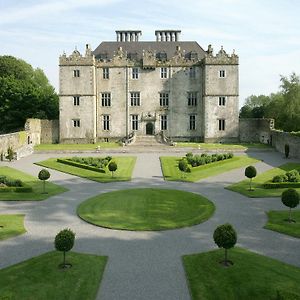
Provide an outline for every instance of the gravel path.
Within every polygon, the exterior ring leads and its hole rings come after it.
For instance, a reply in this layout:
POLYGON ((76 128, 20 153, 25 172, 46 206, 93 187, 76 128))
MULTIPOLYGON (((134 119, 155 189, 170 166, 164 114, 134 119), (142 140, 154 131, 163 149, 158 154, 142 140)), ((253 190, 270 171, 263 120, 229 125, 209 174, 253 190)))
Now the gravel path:
MULTIPOLYGON (((300 243, 299 239, 294 238, 263 229, 266 219, 265 211, 273 209, 284 209, 279 198, 251 199, 223 188, 228 185, 244 178, 244 168, 235 170, 194 183, 165 182, 162 176, 159 159, 160 153, 153 152, 149 153, 129 153, 138 157, 131 182, 111 183, 101 184, 51 170, 51 181, 66 187, 69 191, 40 202, 0 202, 0 214, 11 213, 26 213, 25 224, 27 234, 0 242, 0 267, 2 268, 52 250, 54 237, 59 230, 68 227, 76 232, 75 251, 109 256, 109 258, 97 299, 108 300, 180 300, 190 299, 189 293, 181 260, 182 255, 206 251, 216 248, 212 238, 213 231, 220 223, 231 222, 238 232, 238 245, 257 252, 300 267, 300 243), (169 188, 189 191, 201 194, 213 201, 216 206, 216 211, 213 217, 201 224, 187 228, 157 232, 136 232, 112 230, 97 227, 86 223, 76 216, 76 207, 84 200, 95 195, 121 189, 136 188, 147 187, 169 188)), ((259 173, 287 162, 281 155, 275 152, 256 152, 251 155, 264 160, 256 164, 259 173)), ((32 163, 58 154, 36 154, 11 164, 1 163, 0 165, 8 165, 31 174, 36 175, 41 168, 32 163)))

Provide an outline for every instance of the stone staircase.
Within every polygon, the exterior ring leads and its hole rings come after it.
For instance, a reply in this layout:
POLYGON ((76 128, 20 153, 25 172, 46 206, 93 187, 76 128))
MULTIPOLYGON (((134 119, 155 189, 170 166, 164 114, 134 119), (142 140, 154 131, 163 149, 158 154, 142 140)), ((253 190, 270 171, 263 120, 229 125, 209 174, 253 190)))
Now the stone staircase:
POLYGON ((130 147, 134 146, 149 147, 165 147, 168 145, 165 145, 162 141, 160 136, 148 135, 144 136, 136 136, 135 142, 129 145, 130 147))

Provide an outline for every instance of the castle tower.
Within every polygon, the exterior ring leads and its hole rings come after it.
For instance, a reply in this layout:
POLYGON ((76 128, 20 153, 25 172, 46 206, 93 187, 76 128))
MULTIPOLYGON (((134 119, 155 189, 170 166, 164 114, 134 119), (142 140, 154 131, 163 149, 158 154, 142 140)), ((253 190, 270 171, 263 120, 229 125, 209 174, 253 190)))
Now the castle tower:
POLYGON ((204 116, 203 120, 204 134, 204 142, 237 141, 239 134, 239 116, 239 85, 238 68, 239 60, 237 55, 233 51, 232 55, 228 55, 223 48, 214 56, 212 47, 209 45, 206 56, 204 59, 204 67, 203 72, 204 74, 203 103, 204 116))
POLYGON ((95 78, 96 74, 95 69, 95 59, 92 53, 89 45, 86 45, 86 51, 85 56, 82 56, 78 50, 74 50, 72 54, 68 57, 64 53, 59 59, 59 93, 60 127, 60 142, 75 143, 92 143, 96 141, 96 89, 95 78))

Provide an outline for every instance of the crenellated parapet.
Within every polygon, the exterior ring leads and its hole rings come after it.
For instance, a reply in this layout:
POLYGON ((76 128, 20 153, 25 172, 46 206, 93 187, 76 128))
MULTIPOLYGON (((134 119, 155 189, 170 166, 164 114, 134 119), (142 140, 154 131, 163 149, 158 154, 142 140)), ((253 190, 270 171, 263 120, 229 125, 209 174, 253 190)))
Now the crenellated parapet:
POLYGON ((239 59, 238 55, 236 55, 234 49, 231 55, 227 54, 225 50, 224 50, 222 45, 221 48, 217 54, 215 56, 213 53, 213 49, 211 45, 209 45, 208 48, 206 57, 204 59, 204 64, 211 65, 238 65, 239 63, 239 59))
POLYGON ((95 65, 95 58, 92 52, 90 47, 87 43, 86 48, 85 54, 84 56, 76 49, 73 51, 71 55, 67 56, 66 53, 63 53, 59 58, 59 65, 62 66, 88 66, 95 65))

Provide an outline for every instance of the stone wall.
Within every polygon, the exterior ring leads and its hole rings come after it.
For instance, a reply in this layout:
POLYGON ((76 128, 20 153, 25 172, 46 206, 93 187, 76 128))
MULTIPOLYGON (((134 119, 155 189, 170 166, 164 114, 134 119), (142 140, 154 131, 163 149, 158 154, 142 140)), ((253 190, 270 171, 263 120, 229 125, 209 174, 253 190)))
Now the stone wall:
POLYGON ((25 131, 22 131, 18 132, 7 134, 0 135, 0 153, 6 154, 7 152, 7 150, 10 146, 14 150, 21 148, 23 146, 28 143, 28 138, 29 134, 25 131))
POLYGON ((300 160, 300 137, 294 136, 289 133, 276 130, 271 130, 272 144, 272 145, 278 152, 283 153, 285 152, 284 147, 285 149, 285 144, 288 144, 290 148, 289 156, 295 158, 299 158, 300 160))

